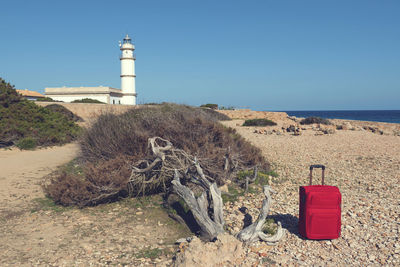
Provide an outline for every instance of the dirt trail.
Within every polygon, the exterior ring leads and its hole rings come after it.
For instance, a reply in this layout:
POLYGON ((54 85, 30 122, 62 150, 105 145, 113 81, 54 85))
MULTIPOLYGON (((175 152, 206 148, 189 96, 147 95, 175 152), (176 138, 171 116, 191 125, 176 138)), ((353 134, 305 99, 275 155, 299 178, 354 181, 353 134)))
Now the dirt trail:
POLYGON ((77 144, 68 144, 64 146, 42 149, 31 151, 20 151, 19 149, 5 150, 0 150, 0 216, 4 216, 15 213, 22 212, 34 198, 43 197, 43 193, 40 186, 43 177, 53 171, 56 167, 66 163, 78 155, 79 148, 77 144))
POLYGON ((106 266, 112 264, 126 266, 152 266, 157 263, 157 266, 171 266, 172 256, 176 248, 174 241, 191 234, 186 228, 169 218, 162 206, 162 196, 157 196, 141 198, 129 198, 117 202, 81 209, 74 207, 63 207, 55 204, 45 197, 40 186, 47 174, 79 155, 79 148, 77 144, 70 144, 60 147, 55 147, 33 151, 21 151, 17 149, 0 151, 0 266, 106 266))

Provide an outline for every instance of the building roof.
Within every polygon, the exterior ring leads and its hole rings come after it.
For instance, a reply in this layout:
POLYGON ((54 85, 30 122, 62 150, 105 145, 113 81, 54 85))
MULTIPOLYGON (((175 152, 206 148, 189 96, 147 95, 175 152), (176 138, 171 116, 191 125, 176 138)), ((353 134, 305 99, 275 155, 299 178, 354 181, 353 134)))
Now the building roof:
POLYGON ((73 95, 92 94, 108 94, 112 93, 115 94, 119 94, 122 96, 123 92, 119 89, 114 88, 110 87, 98 86, 100 87, 65 87, 49 88, 45 88, 45 95, 49 96, 56 95, 73 95))
POLYGON ((39 92, 27 90, 28 89, 22 90, 18 90, 17 88, 16 92, 23 96, 30 97, 45 97, 45 96, 39 93, 39 92))

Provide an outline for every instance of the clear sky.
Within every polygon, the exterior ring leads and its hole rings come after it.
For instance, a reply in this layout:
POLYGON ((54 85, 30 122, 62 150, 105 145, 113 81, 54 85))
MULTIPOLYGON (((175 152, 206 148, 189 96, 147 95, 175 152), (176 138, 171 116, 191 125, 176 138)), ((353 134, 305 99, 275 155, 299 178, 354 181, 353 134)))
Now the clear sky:
POLYGON ((78 86, 108 86, 120 88, 120 69, 118 41, 127 33, 133 37, 136 47, 136 84, 139 104, 151 102, 172 102, 196 105, 211 103, 242 108, 247 107, 259 110, 324 110, 347 109, 400 109, 400 1, 396 0, 344 0, 242 1, 226 0, 200 1, 151 0, 89 1, 83 0, 53 1, 29 1, 12 0, 0 2, 0 77, 13 84, 19 89, 27 89, 43 92, 45 87, 78 86))

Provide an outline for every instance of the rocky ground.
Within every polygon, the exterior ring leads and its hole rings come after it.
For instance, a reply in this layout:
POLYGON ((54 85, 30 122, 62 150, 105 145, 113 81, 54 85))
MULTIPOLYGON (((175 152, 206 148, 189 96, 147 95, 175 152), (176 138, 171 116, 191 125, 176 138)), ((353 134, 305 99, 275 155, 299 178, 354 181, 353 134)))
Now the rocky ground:
MULTIPOLYGON (((277 247, 270 247, 258 242, 248 248, 248 257, 253 259, 252 263, 256 265, 263 263, 275 263, 279 265, 316 265, 341 266, 356 265, 360 266, 371 265, 387 265, 394 266, 400 264, 400 202, 399 198, 400 188, 400 137, 367 130, 337 130, 330 134, 320 134, 317 124, 296 136, 292 133, 269 134, 253 127, 242 127, 243 120, 227 121, 223 123, 234 128, 249 141, 261 149, 279 175, 279 179, 271 184, 278 193, 274 196, 271 217, 282 222, 282 226, 287 229, 287 236, 277 247), (326 184, 339 186, 342 194, 342 237, 336 240, 314 241, 301 239, 297 230, 298 218, 298 186, 308 184, 309 164, 326 164, 326 184)), ((262 194, 247 194, 234 204, 225 205, 228 226, 235 230, 241 229, 245 216, 239 209, 244 206, 255 219, 263 198, 262 194)), ((319 182, 320 173, 316 172, 314 176, 315 182, 319 182)))

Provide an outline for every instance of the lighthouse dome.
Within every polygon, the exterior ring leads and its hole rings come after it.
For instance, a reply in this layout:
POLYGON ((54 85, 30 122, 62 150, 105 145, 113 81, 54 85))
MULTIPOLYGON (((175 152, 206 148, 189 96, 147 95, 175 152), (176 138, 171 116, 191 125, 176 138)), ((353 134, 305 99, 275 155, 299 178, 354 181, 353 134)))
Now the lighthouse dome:
POLYGON ((131 41, 131 39, 127 33, 125 37, 123 40, 123 44, 121 46, 121 50, 127 49, 132 50, 136 49, 135 48, 131 41))

